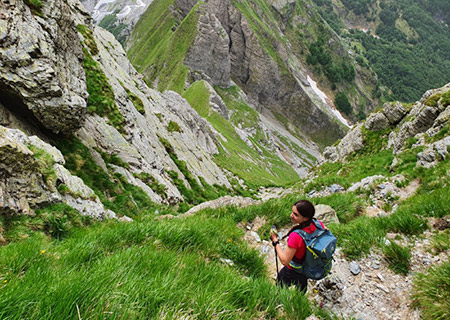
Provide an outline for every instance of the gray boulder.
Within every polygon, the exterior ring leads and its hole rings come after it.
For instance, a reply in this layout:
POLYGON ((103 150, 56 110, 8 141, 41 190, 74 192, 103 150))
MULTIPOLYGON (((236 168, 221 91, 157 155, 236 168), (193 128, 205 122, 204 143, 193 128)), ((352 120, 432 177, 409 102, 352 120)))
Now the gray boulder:
POLYGON ((394 125, 400 122, 405 116, 408 112, 408 111, 400 102, 396 102, 392 104, 388 103, 384 104, 383 113, 386 117, 391 125, 394 125))
POLYGON ((116 217, 115 213, 105 208, 93 191, 78 177, 74 176, 63 166, 65 162, 59 150, 35 136, 29 137, 19 130, 15 129, 10 129, 0 126, 0 214, 22 214, 33 215, 36 208, 52 203, 65 203, 84 215, 90 216, 97 219, 112 218, 116 217), (59 192, 57 188, 61 183, 65 186, 64 191, 59 192))
POLYGON ((434 143, 429 146, 422 152, 418 153, 417 158, 417 166, 428 168, 432 167, 438 164, 438 162, 444 160, 448 158, 448 151, 450 148, 450 136, 448 136, 434 143))
POLYGON ((405 143, 408 139, 417 135, 431 130, 431 133, 435 133, 439 132, 437 128, 442 128, 448 119, 448 114, 445 107, 444 107, 439 100, 435 105, 427 105, 427 99, 434 95, 444 93, 450 89, 450 83, 441 88, 427 91, 423 96, 420 101, 415 104, 413 108, 409 113, 406 121, 404 120, 400 125, 398 132, 391 132, 389 138, 388 147, 393 149, 395 154, 401 151, 405 143), (442 117, 439 116, 443 113, 442 117))
POLYGON ((334 146, 329 146, 327 147, 326 147, 322 155, 322 160, 327 161, 334 162, 338 160, 339 158, 339 154, 336 147, 334 146))
POLYGON ((363 140, 362 132, 361 129, 363 124, 359 124, 359 125, 353 128, 341 141, 338 145, 337 148, 339 154, 341 159, 345 158, 346 157, 351 154, 360 150, 364 147, 363 140))
POLYGON ((339 224, 339 220, 336 212, 332 207, 328 205, 318 204, 319 205, 315 205, 315 218, 319 219, 321 221, 326 225, 330 223, 335 223, 339 224))
POLYGON ((367 119, 365 124, 365 128, 372 131, 379 131, 384 129, 388 127, 390 122, 389 121, 389 120, 383 112, 375 112, 377 113, 372 113, 367 119))

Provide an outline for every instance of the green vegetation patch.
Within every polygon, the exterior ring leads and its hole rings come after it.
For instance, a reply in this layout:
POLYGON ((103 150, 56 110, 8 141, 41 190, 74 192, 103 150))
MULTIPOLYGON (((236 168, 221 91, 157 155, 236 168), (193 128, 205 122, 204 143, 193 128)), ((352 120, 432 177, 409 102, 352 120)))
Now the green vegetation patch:
POLYGON ((239 126, 243 128, 254 128, 258 127, 259 120, 259 116, 257 111, 252 108, 246 103, 239 98, 239 89, 236 85, 229 88, 222 88, 216 85, 214 89, 215 89, 226 105, 228 110, 231 111, 231 115, 230 120, 236 127, 239 126))
MULTIPOLYGON (((110 209, 119 215, 125 215, 135 217, 144 214, 149 214, 154 211, 158 207, 148 196, 143 190, 136 186, 129 184, 123 176, 117 173, 105 172, 100 166, 96 164, 90 153, 89 149, 85 146, 77 139, 73 137, 70 139, 62 140, 57 143, 57 147, 63 154, 66 161, 66 167, 72 174, 81 178, 85 184, 91 188, 100 199, 106 208, 110 209)), ((107 160, 112 162, 122 163, 119 157, 108 156, 107 160)))
POLYGON ((127 25, 121 22, 118 22, 117 17, 118 12, 119 14, 119 10, 117 10, 113 13, 107 15, 100 21, 99 26, 107 30, 112 33, 117 40, 124 46, 126 38, 126 37, 122 32, 125 28, 126 30, 127 25))
POLYGON ((337 108, 337 109, 346 114, 349 115, 353 113, 353 109, 347 97, 344 93, 340 92, 336 95, 334 102, 337 108))
POLYGON ((183 96, 190 104, 203 118, 207 118, 210 113, 210 106, 209 102, 210 96, 209 90, 207 89, 204 81, 196 81, 184 92, 183 96))
POLYGON ((110 124, 123 134, 125 133, 125 120, 115 102, 114 92, 100 66, 91 56, 86 48, 83 48, 85 58, 83 65, 86 75, 87 90, 89 94, 88 105, 87 107, 89 112, 97 114, 101 116, 106 116, 109 120, 110 124))
POLYGON ((292 77, 285 63, 276 49, 278 43, 283 43, 284 41, 281 37, 276 27, 277 26, 277 22, 272 11, 265 1, 261 0, 252 1, 244 0, 233 0, 233 3, 245 17, 249 23, 251 28, 257 37, 259 42, 267 53, 277 64, 283 76, 288 77, 292 77))
POLYGON ((167 127, 168 132, 177 132, 181 133, 182 131, 182 130, 178 124, 177 122, 170 120, 167 127))
POLYGON ((419 273, 415 275, 413 285, 413 305, 420 308, 422 316, 426 319, 446 319, 450 318, 450 262, 446 261, 440 265, 433 266, 425 273, 419 273))
POLYGON ((450 229, 446 229, 445 231, 436 233, 432 238, 431 241, 432 247, 434 251, 434 253, 439 254, 437 253, 444 252, 450 250, 450 229))
POLYGON ((183 180, 179 179, 177 171, 171 170, 168 173, 175 185, 183 196, 186 203, 181 205, 179 209, 181 211, 187 211, 189 205, 195 205, 208 200, 212 200, 224 195, 224 190, 208 185, 204 179, 200 181, 200 185, 198 182, 189 170, 186 163, 178 158, 173 147, 168 140, 161 137, 159 139, 166 151, 177 166, 189 184, 190 188, 186 187, 183 180))
MULTIPOLYGON (((232 124, 224 118, 218 113, 209 109, 209 93, 203 82, 197 82, 188 88, 184 96, 193 108, 213 126, 226 140, 220 139, 222 146, 219 147, 219 153, 215 158, 216 163, 220 166, 227 169, 244 180, 248 186, 252 187, 280 185, 288 185, 298 180, 298 175, 288 164, 281 160, 278 156, 273 154, 255 140, 252 141, 256 147, 263 151, 261 156, 255 149, 251 148, 240 138, 232 124)), ((236 98, 237 94, 236 88, 226 89, 221 89, 217 88, 218 92, 227 100, 232 100, 236 98)), ((253 111, 251 111, 249 106, 245 106, 234 100, 234 105, 230 107, 237 112, 243 112, 253 117, 253 111)))
POLYGON ((321 24, 319 27, 319 34, 317 40, 309 46, 309 54, 306 59, 307 63, 313 66, 318 65, 322 68, 319 68, 332 84, 343 82, 344 81, 351 82, 355 79, 356 72, 352 64, 341 57, 339 57, 333 52, 333 48, 329 46, 329 40, 330 34, 325 31, 321 24))
POLYGON ((128 89, 124 87, 130 100, 131 100, 137 111, 143 115, 145 114, 145 110, 143 102, 140 98, 128 89))
POLYGON ((435 94, 426 99, 424 103, 429 106, 434 107, 436 107, 438 104, 439 99, 442 97, 442 93, 438 93, 436 94, 435 94))
POLYGON ((165 221, 144 220, 126 224, 113 221, 95 225, 87 229, 81 229, 60 241, 53 240, 40 236, 34 236, 29 240, 0 247, 0 318, 47 319, 57 314, 61 318, 105 318, 105 311, 114 318, 157 318, 161 319, 187 317, 210 319, 217 317, 232 319, 277 318, 305 318, 314 312, 306 296, 297 291, 275 286, 267 277, 263 261, 256 250, 250 248, 241 239, 242 233, 229 218, 213 218, 205 214, 199 214, 188 219, 165 221), (222 262, 220 258, 233 259, 234 265, 230 266, 222 262))
POLYGON ((42 8, 43 10, 45 0, 24 0, 25 4, 29 6, 33 14, 35 14, 39 16, 42 16, 42 8))
POLYGON ((69 235, 75 229, 81 227, 91 225, 92 219, 87 216, 82 216, 79 212, 67 205, 62 203, 58 203, 45 206, 42 208, 35 210, 35 216, 33 217, 26 215, 4 215, 0 216, 0 230, 4 237, 4 240, 8 243, 23 241, 30 238, 37 237, 44 234, 55 239, 61 239, 69 235))
POLYGON ((50 190, 54 191, 54 184, 55 186, 57 176, 53 166, 56 163, 52 156, 45 151, 32 145, 28 145, 28 149, 34 153, 34 157, 37 161, 38 165, 38 170, 42 175, 46 183, 50 190))
POLYGON ((91 54, 95 56, 99 53, 99 51, 97 45, 93 36, 93 31, 90 29, 85 25, 78 24, 77 27, 78 32, 82 34, 84 38, 84 44, 88 47, 91 54))
POLYGON ((143 72, 147 77, 148 82, 152 83, 158 78, 158 88, 160 91, 171 90, 183 94, 188 68, 182 63, 188 50, 192 46, 197 34, 197 22, 199 15, 198 8, 202 3, 197 3, 187 16, 181 21, 177 23, 170 10, 170 6, 175 0, 155 0, 151 4, 136 26, 132 36, 132 40, 135 44, 128 53, 131 61, 137 67, 138 71, 143 72))
POLYGON ((148 173, 144 172, 140 172, 142 173, 134 173, 133 175, 149 186, 153 191, 160 195, 163 199, 167 199, 166 187, 162 184, 159 183, 153 176, 148 173))
POLYGON ((110 154, 103 151, 99 148, 94 148, 101 156, 104 161, 105 161, 106 165, 112 164, 118 166, 128 169, 130 168, 130 165, 121 159, 118 155, 114 154, 110 154))
POLYGON ((390 269, 391 269, 396 273, 404 275, 407 275, 409 271, 411 262, 411 249, 408 247, 404 247, 399 245, 392 241, 391 241, 389 245, 384 245, 383 250, 384 254, 387 261, 390 269))

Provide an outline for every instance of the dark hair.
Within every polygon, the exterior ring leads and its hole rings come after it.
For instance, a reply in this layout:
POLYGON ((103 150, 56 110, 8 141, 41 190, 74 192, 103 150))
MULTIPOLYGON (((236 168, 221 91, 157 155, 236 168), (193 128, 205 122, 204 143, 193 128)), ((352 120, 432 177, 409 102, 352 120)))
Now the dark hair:
POLYGON ((309 222, 308 224, 310 224, 315 213, 315 209, 313 204, 310 202, 306 200, 298 200, 294 205, 297 209, 300 214, 304 217, 308 218, 309 222))
POLYGON ((298 211, 303 217, 308 218, 308 220, 291 228, 289 232, 281 239, 283 239, 289 236, 293 231, 307 227, 311 224, 315 213, 315 209, 313 204, 310 202, 306 200, 298 200, 294 205, 298 211))

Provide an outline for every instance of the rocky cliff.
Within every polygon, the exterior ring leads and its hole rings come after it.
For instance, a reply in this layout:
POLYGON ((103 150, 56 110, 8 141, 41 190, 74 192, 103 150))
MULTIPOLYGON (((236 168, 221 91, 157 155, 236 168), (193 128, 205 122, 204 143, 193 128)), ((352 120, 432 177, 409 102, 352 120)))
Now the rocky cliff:
POLYGON ((289 38, 295 30, 286 30, 288 24, 300 29, 298 11, 304 9, 305 4, 291 1, 276 2, 271 6, 262 1, 257 2, 237 1, 217 1, 211 0, 201 4, 195 1, 170 1, 171 6, 161 1, 154 1, 136 26, 128 45, 131 60, 147 77, 148 81, 162 90, 171 89, 181 92, 195 80, 203 79, 217 86, 228 87, 234 83, 242 89, 249 104, 264 115, 282 117, 288 120, 291 125, 298 128, 302 135, 323 145, 329 143, 343 135, 345 128, 329 100, 320 98, 308 79, 308 71, 295 51, 300 49, 293 49, 289 38), (188 67, 188 72, 177 72, 166 74, 164 61, 176 59, 188 67), (167 49, 167 39, 184 43, 184 52, 180 52, 181 56, 167 49), (183 34, 189 28, 189 36, 178 40, 177 33, 183 34))
POLYGON ((213 160, 220 146, 214 129, 177 93, 169 91, 162 93, 149 88, 128 61, 121 46, 110 33, 92 25, 92 18, 77 1, 48 1, 37 7, 18 1, 5 1, 0 10, 0 91, 1 158, 0 177, 0 213, 9 215, 20 214, 33 215, 35 209, 54 203, 63 202, 83 213, 99 218, 126 215, 141 206, 136 194, 154 203, 195 203, 210 189, 209 196, 217 196, 218 190, 231 188, 230 179, 213 160), (131 202, 127 205, 117 206, 120 196, 126 194, 131 202))

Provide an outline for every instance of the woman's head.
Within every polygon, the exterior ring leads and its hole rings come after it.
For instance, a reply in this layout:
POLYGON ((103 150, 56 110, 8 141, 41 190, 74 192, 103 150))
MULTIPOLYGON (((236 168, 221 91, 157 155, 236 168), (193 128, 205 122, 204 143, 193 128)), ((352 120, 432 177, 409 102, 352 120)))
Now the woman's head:
POLYGON ((310 224, 315 213, 315 209, 313 204, 310 202, 306 200, 300 200, 295 203, 292 208, 291 218, 291 222, 295 224, 303 224, 308 225, 310 224))

